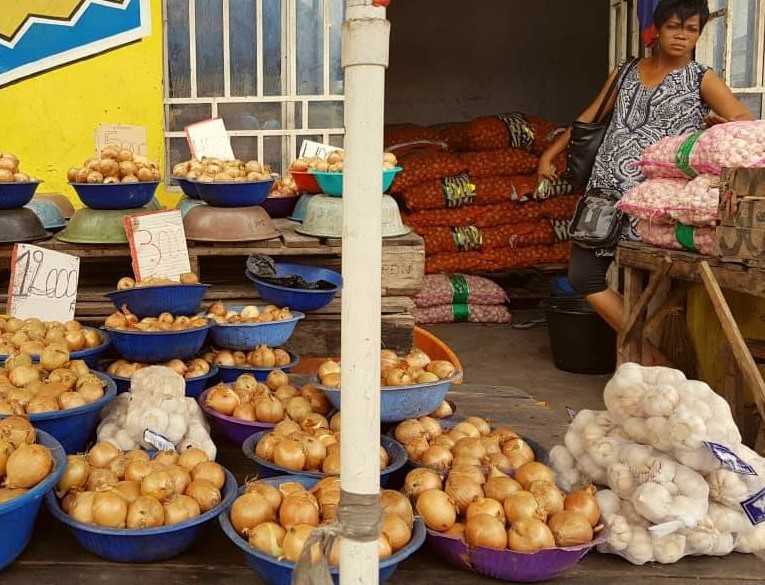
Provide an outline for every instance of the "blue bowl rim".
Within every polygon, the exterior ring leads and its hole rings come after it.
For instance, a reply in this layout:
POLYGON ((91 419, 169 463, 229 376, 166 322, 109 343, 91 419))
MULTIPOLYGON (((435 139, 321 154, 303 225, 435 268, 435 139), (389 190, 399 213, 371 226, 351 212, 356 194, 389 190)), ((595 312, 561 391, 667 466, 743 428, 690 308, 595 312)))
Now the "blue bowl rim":
POLYGON ((236 185, 254 185, 268 183, 274 184, 277 178, 270 178, 257 181, 201 181, 194 179, 184 179, 192 184, 197 185, 201 185, 205 186, 210 185, 219 185, 223 186, 236 185))
POLYGON ((201 288, 208 289, 212 287, 212 284, 198 283, 191 283, 189 284, 181 283, 171 284, 149 285, 124 289, 120 290, 118 289, 103 293, 106 296, 110 298, 118 294, 129 294, 135 291, 156 291, 160 289, 177 289, 178 287, 191 288, 201 288))
MULTIPOLYGON (((453 384, 456 380, 460 379, 463 374, 462 370, 456 370, 452 376, 438 381, 418 384, 414 384, 403 386, 385 386, 381 387, 381 391, 387 394, 402 392, 410 392, 414 390, 420 390, 427 389, 446 384, 453 384)), ((326 393, 340 393, 341 387, 329 387, 321 384, 317 375, 311 376, 311 383, 319 389, 326 393)))
POLYGON ((22 185, 30 185, 32 184, 39 185, 45 182, 42 180, 37 180, 33 181, 13 182, 8 182, 0 183, 0 187, 5 188, 22 185))
MULTIPOLYGON (((280 560, 254 548, 238 534, 231 523, 229 516, 229 509, 222 511, 218 518, 221 527, 228 538, 245 553, 282 568, 293 569, 296 565, 293 561, 280 560)), ((423 545, 427 533, 424 522, 421 517, 415 516, 411 539, 409 543, 386 559, 379 561, 379 568, 383 569, 392 566, 396 566, 412 555, 423 545)), ((304 476, 286 475, 258 480, 264 481, 276 487, 282 483, 299 481, 308 489, 318 482, 318 478, 311 478, 304 476)), ((339 574, 339 567, 330 565, 330 573, 339 574)), ((245 493, 246 486, 241 486, 236 496, 245 493)))
MULTIPOLYGON (((333 176, 342 176, 344 172, 336 171, 320 171, 313 169, 309 169, 307 172, 310 174, 315 175, 332 177, 333 176)), ((390 169, 383 169, 382 172, 384 174, 397 173, 403 171, 403 167, 397 166, 390 169)))
POLYGON ((54 467, 47 477, 23 495, 3 503, 0 503, 0 518, 6 513, 29 504, 30 499, 38 495, 44 495, 51 492, 62 476, 67 466, 67 456, 63 447, 58 440, 50 434, 36 427, 37 439, 34 443, 44 445, 50 449, 54 460, 54 467), (38 440, 42 436, 45 441, 38 440))
MULTIPOLYGON (((84 349, 74 352, 70 352, 70 360, 78 360, 104 351, 111 345, 111 337, 107 331, 95 327, 83 326, 83 329, 93 330, 99 333, 103 342, 102 344, 93 348, 84 349)), ((0 354, 0 364, 4 363, 11 356, 8 354, 0 354)), ((39 354, 31 354, 31 358, 34 360, 39 360, 40 356, 39 354)))
MULTIPOLYGON (((56 411, 30 414, 26 415, 31 423, 63 419, 75 416, 82 413, 101 408, 113 400, 117 394, 117 387, 116 382, 107 375, 95 369, 89 369, 90 373, 94 374, 103 380, 107 383, 103 396, 96 401, 74 408, 56 411)), ((4 415, 0 414, 0 419, 6 418, 12 415, 4 415)))
POLYGON ((46 506, 57 519, 68 526, 84 532, 106 536, 160 536, 184 530, 203 523, 214 518, 225 510, 229 508, 238 494, 237 481, 231 472, 223 467, 226 477, 226 481, 224 485, 221 502, 213 508, 192 519, 174 525, 142 529, 111 529, 81 522, 64 513, 54 492, 50 491, 46 495, 46 506))
MULTIPOLYGON (((259 457, 255 452, 255 444, 260 439, 271 431, 259 431, 248 437, 242 444, 241 449, 247 458, 259 465, 286 474, 297 475, 319 479, 326 477, 338 476, 309 470, 290 470, 267 461, 259 457)), ((397 471, 407 464, 408 459, 406 451, 402 445, 390 437, 383 434, 380 436, 381 442, 381 446, 384 447, 390 458, 391 462, 386 468, 380 469, 380 475, 388 475, 397 471), (392 450, 399 451, 398 455, 398 459, 395 458, 396 454, 391 452, 392 450)))
POLYGON ((132 183, 103 183, 69 182, 69 185, 76 187, 94 188, 99 187, 105 187, 109 188, 130 186, 141 185, 154 185, 156 189, 164 180, 160 180, 158 181, 140 181, 132 183))
MULTIPOLYGON (((107 376, 118 382, 130 383, 132 379, 107 373, 106 370, 116 359, 111 359, 103 362, 99 362, 96 369, 107 376)), ((219 373, 218 367, 214 364, 210 364, 210 370, 207 374, 193 378, 183 378, 188 382, 196 382, 210 379, 211 378, 219 373)), ((163 365, 161 364, 148 364, 151 365, 163 365)))
MULTIPOLYGON (((295 367, 300 361, 300 357, 295 353, 285 349, 289 355, 293 359, 287 364, 282 366, 266 367, 244 366, 232 366, 218 365, 219 371, 236 370, 242 370, 244 374, 251 372, 268 372, 276 370, 286 370, 295 367)), ((276 349, 283 349, 285 348, 273 348, 276 349)))
MULTIPOLYGON (((223 324, 213 321, 213 327, 228 328, 235 328, 239 327, 246 328, 273 326, 283 324, 296 322, 305 318, 305 313, 291 309, 292 318, 273 321, 246 323, 227 323, 223 324)), ((235 311, 240 310, 246 306, 244 305, 231 305, 226 309, 235 311)), ((266 304, 253 304, 260 309, 262 307, 269 306, 266 304)), ((206 316, 207 312, 202 314, 198 314, 198 316, 206 316)))
MULTIPOLYGON (((245 269, 245 275, 249 280, 257 285, 295 294, 301 295, 302 294, 312 295, 327 294, 335 294, 342 289, 342 276, 338 272, 328 269, 324 269, 337 275, 341 283, 330 289, 313 290, 297 289, 267 282, 254 275, 251 271, 245 269)), ((277 263, 277 265, 294 266, 308 266, 295 263, 277 263)))
POLYGON ((121 335, 149 336, 180 335, 195 333, 209 330, 214 325, 208 318, 208 322, 206 325, 183 330, 177 331, 143 331, 119 330, 102 326, 104 330, 109 332, 114 337, 121 335))

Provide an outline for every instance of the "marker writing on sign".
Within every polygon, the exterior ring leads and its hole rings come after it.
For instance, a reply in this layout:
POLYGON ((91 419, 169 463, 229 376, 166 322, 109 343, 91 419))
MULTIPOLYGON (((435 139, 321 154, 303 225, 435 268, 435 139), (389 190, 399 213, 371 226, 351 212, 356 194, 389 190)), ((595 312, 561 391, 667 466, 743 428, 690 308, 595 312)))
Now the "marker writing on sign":
POLYGON ((140 248, 142 252, 150 263, 149 270, 153 269, 165 259, 176 260, 184 254, 183 248, 179 240, 179 234, 173 230, 156 230, 153 232, 146 229, 139 229, 134 231, 134 236, 136 247, 140 248))
POLYGON ((72 270, 52 268, 42 275, 41 270, 44 257, 42 250, 26 250, 16 257, 16 277, 14 289, 14 296, 18 298, 27 298, 33 294, 42 295, 52 299, 70 298, 76 296, 78 280, 78 270, 72 270))

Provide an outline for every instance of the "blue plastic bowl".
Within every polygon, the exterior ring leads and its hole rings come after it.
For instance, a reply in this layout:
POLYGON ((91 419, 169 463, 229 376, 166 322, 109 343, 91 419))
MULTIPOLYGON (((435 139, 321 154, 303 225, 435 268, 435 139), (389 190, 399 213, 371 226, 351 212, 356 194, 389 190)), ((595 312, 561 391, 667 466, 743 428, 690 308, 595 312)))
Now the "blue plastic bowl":
POLYGON ((34 212, 42 222, 43 226, 46 230, 58 230, 63 228, 67 225, 67 221, 58 205, 53 200, 44 198, 33 198, 24 206, 34 212))
POLYGON ((4 210, 9 209, 17 209, 25 206, 31 201, 40 182, 13 183, 0 183, 0 209, 4 210))
MULTIPOLYGON (((186 378, 185 396, 189 397, 196 398, 207 388, 218 382, 218 367, 211 364, 209 373, 203 376, 192 378, 186 378)), ((113 361, 111 360, 98 364, 98 369, 115 382, 118 394, 129 391, 131 386, 131 378, 110 374, 106 371, 113 361)))
MULTIPOLYGON (((265 460, 256 455, 255 451, 258 441, 271 431, 267 430, 258 432, 248 437, 242 445, 242 451, 246 457, 257 464, 259 478, 266 478, 290 475, 320 479, 328 475, 321 472, 309 471, 295 471, 265 460)), ((405 448, 394 439, 388 436, 381 435, 381 444, 389 455, 390 465, 380 471, 380 486, 386 486, 394 473, 406 465, 408 457, 405 448)))
POLYGON ((235 444, 240 445, 249 437, 255 433, 263 431, 270 431, 275 427, 275 423, 255 422, 251 422, 242 420, 229 416, 221 414, 213 410, 206 406, 205 401, 209 388, 199 396, 197 400, 202 410, 228 440, 235 444))
POLYGON ((168 312, 175 316, 184 315, 194 315, 198 309, 205 294, 211 285, 205 284, 178 284, 169 285, 138 287, 122 290, 117 290, 106 293, 118 311, 124 304, 139 318, 156 316, 164 312, 168 312))
MULTIPOLYGON (((251 547, 247 541, 238 534, 231 524, 228 509, 220 514, 219 521, 222 528, 228 538, 245 553, 245 557, 247 562, 267 585, 291 585, 291 578, 295 563, 289 561, 277 559, 251 547)), ((383 583, 392 577, 401 562, 408 558, 421 547, 425 539, 426 533, 424 523, 421 518, 416 516, 411 540, 407 545, 386 559, 379 561, 379 582, 383 583)), ((282 476, 262 480, 277 487, 283 483, 297 481, 309 489, 318 481, 317 479, 297 476, 282 476)), ((339 567, 329 567, 335 585, 339 584, 339 567)), ((247 489, 243 486, 239 491, 240 496, 247 489)))
MULTIPOLYGON (((83 329, 93 330, 98 332, 102 339, 103 343, 97 347, 78 351, 70 353, 70 360, 83 360, 91 370, 95 368, 100 357, 112 343, 109 334, 105 331, 100 330, 90 327, 83 327, 83 329)), ((0 354, 0 364, 5 362, 9 355, 5 354, 0 354)), ((39 361, 40 355, 33 354, 31 357, 35 361, 39 361)))
MULTIPOLYGON (((299 320, 305 317, 304 313, 291 310, 293 317, 289 319, 257 323, 214 324, 210 332, 213 344, 218 347, 233 350, 250 351, 263 344, 272 347, 279 347, 290 339, 299 320)), ((229 310, 239 312, 244 306, 230 306, 229 310)))
POLYGON ((136 183, 94 184, 86 183, 70 183, 76 192, 83 204, 92 209, 113 210, 133 209, 145 206, 151 201, 160 182, 138 182, 136 183))
POLYGON ((219 207, 246 207, 258 205, 266 199, 270 193, 275 181, 273 178, 265 181, 249 182, 201 182, 193 180, 189 181, 196 189, 201 199, 209 205, 219 207))
POLYGON ((23 495, 10 501, 0 504, 0 572, 12 563, 25 549, 31 538, 37 514, 45 494, 54 488, 65 471, 67 463, 66 455, 63 448, 57 440, 47 433, 38 429, 36 443, 50 448, 54 461, 54 467, 50 474, 41 482, 23 495))
POLYGON ((263 281, 249 271, 245 271, 247 278, 254 283, 260 297, 264 300, 282 307, 286 306, 301 311, 311 311, 319 309, 327 305, 342 288, 342 277, 338 272, 317 266, 291 263, 276 263, 276 272, 278 277, 297 275, 310 282, 325 280, 335 285, 333 289, 317 290, 302 290, 273 284, 263 281))
POLYGON ((209 322, 206 326, 180 331, 160 332, 121 331, 114 329, 107 329, 112 337, 113 346, 118 355, 130 361, 152 364, 166 362, 172 359, 191 359, 199 353, 212 326, 209 322))
MULTIPOLYGON (((435 382, 397 387, 384 387, 381 392, 381 423, 392 423, 427 415, 435 411, 444 399, 452 384, 462 376, 462 371, 457 371, 452 377, 435 382)), ((340 410, 341 392, 339 388, 331 388, 320 384, 319 380, 314 380, 313 385, 322 390, 334 408, 340 410)))
POLYGON ((184 194, 188 197, 192 199, 198 200, 199 196, 195 184, 189 180, 184 178, 178 177, 172 177, 172 180, 178 184, 184 194))
POLYGON ((292 213, 289 217, 290 220, 302 223, 306 217, 308 205, 311 200, 315 195, 313 194, 303 194, 298 200, 292 213))
MULTIPOLYGON (((76 408, 52 412, 31 414, 27 416, 34 427, 51 435, 61 444, 66 453, 73 454, 83 451, 98 424, 101 409, 113 400, 118 392, 114 381, 104 374, 97 371, 90 371, 106 382, 103 397, 95 402, 76 408)), ((8 417, 10 415, 0 415, 0 419, 8 417)))
POLYGON ((61 522, 66 525, 76 541, 89 552, 101 558, 112 561, 130 563, 150 563, 174 557, 189 548, 206 525, 232 504, 237 494, 237 484, 233 475, 226 470, 226 482, 221 493, 222 501, 218 506, 193 519, 173 525, 146 529, 108 529, 80 522, 72 518, 63 511, 54 493, 50 492, 46 497, 46 507, 61 522))
MULTIPOLYGON (((309 173, 315 176, 320 188, 324 194, 335 197, 342 197, 343 191, 343 173, 333 172, 325 172, 313 170, 309 170, 309 173)), ((387 192, 391 185, 396 175, 403 170, 400 166, 392 169, 382 170, 382 189, 381 194, 387 192)))
POLYGON ((234 383, 240 375, 247 374, 251 374, 259 381, 264 382, 267 378, 270 372, 276 370, 280 370, 288 373, 299 363, 300 359, 295 353, 287 351, 291 358, 290 363, 284 366, 269 368, 246 366, 218 366, 220 377, 220 381, 224 383, 234 383))

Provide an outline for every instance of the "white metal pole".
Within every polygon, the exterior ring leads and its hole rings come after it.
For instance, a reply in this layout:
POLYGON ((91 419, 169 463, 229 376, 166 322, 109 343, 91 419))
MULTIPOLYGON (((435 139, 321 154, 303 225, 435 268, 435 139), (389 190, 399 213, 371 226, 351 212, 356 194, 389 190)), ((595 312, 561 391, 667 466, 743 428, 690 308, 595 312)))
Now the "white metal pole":
MULTIPOLYGON (((342 266, 344 280, 341 329, 341 413, 341 489, 347 493, 379 497, 380 393, 379 361, 381 338, 381 223, 382 195, 381 186, 385 71, 388 61, 390 23, 385 18, 385 9, 372 7, 372 0, 347 0, 347 11, 342 33, 342 64, 345 74, 345 160, 344 164, 342 266)), ((340 560, 340 585, 376 585, 378 581, 378 544, 376 540, 359 541, 345 538, 342 542, 340 560)), ((379 502, 364 520, 364 524, 375 521, 369 515, 379 514, 379 502)))

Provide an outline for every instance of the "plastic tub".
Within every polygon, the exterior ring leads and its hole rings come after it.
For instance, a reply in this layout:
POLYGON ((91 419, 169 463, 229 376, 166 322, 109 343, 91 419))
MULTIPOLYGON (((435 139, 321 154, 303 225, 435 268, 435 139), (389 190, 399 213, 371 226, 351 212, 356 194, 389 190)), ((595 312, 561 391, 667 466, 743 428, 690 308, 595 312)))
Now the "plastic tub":
POLYGON ((192 180, 188 181, 195 187, 200 199, 209 205, 219 207, 245 207, 258 205, 267 198, 271 191, 275 181, 273 178, 265 181, 247 182, 203 182, 192 180))
POLYGON ((84 205, 92 209, 111 210, 122 210, 138 208, 146 205, 151 201, 160 182, 153 181, 148 182, 102 184, 80 183, 70 183, 84 205))
MULTIPOLYGON (((110 345, 111 341, 109 334, 105 331, 100 330, 90 327, 84 327, 82 328, 98 332, 102 340, 102 344, 94 348, 86 349, 74 352, 70 352, 70 360, 82 360, 92 369, 96 368, 98 360, 110 345)), ((5 362, 9 355, 5 354, 0 354, 0 364, 5 362)), ((36 354, 32 354, 32 360, 39 361, 40 356, 36 354)))
MULTIPOLYGON (((462 372, 458 371, 452 377, 436 382, 397 387, 384 387, 381 392, 381 403, 380 408, 381 422, 386 423, 400 422, 406 419, 417 418, 434 412, 444 399, 453 382, 462 377, 462 372)), ((339 388, 332 388, 322 385, 316 379, 313 384, 323 391, 334 408, 340 410, 341 398, 341 392, 339 388)))
POLYGON ((207 389, 197 398, 200 407, 203 411, 227 439, 233 443, 241 446, 244 441, 253 434, 263 431, 271 431, 276 425, 272 423, 254 422, 245 421, 232 417, 221 414, 213 410, 206 406, 205 402, 209 389, 207 389))
POLYGON ((172 177, 172 180, 177 183, 183 193, 188 197, 196 200, 200 198, 194 183, 187 179, 179 177, 172 177))
POLYGON ((38 180, 33 182, 13 183, 0 183, 0 210, 15 209, 23 207, 29 203, 32 199, 36 190, 40 183, 38 180))
POLYGON ((291 359, 290 363, 284 366, 272 367, 273 368, 246 366, 218 366, 220 374, 220 381, 226 383, 234 383, 240 375, 247 374, 251 374, 259 381, 264 382, 267 378, 269 373, 275 370, 283 371, 288 373, 300 362, 300 358, 295 354, 288 351, 291 359))
POLYGON ((47 447, 51 450, 54 461, 54 467, 49 475, 43 481, 23 495, 5 503, 0 504, 0 572, 12 563, 23 551, 30 541, 38 512, 44 496, 57 484, 65 470, 67 462, 66 454, 60 443, 48 433, 38 429, 36 442, 47 447))
MULTIPOLYGON (((292 475, 320 479, 329 474, 315 471, 295 471, 265 460, 256 455, 255 451, 258 441, 270 431, 260 431, 247 438, 242 445, 242 451, 246 457, 257 464, 259 478, 265 478, 292 475)), ((389 436, 381 435, 381 445, 389 455, 390 463, 386 468, 380 470, 380 484, 383 488, 388 484, 393 474, 404 466, 407 462, 407 453, 403 446, 389 436)))
MULTIPOLYGON (((218 347, 233 350, 250 351, 262 344, 272 347, 277 347, 282 345, 290 339, 298 322, 306 316, 301 311, 291 311, 293 318, 276 321, 257 323, 214 324, 210 332, 211 338, 214 345, 218 347)), ((231 306, 228 310, 238 312, 242 310, 244 306, 231 306)))
POLYGON ((296 185, 302 194, 316 194, 321 193, 321 188, 318 183, 315 176, 306 171, 289 171, 296 185))
POLYGON ((319 309, 327 305, 342 288, 342 277, 339 272, 316 266, 291 263, 276 263, 276 276, 281 277, 294 275, 303 277, 306 281, 313 282, 324 280, 335 285, 333 289, 313 290, 306 290, 291 288, 274 284, 261 280, 250 271, 246 271, 247 278, 253 282, 261 299, 282 307, 287 307, 301 311, 311 311, 319 309))
POLYGON ((122 290, 117 290, 105 293, 118 310, 125 304, 139 319, 145 317, 156 316, 163 312, 168 312, 175 316, 184 315, 194 315, 211 285, 205 284, 176 284, 169 285, 138 287, 122 290))
POLYGON ((112 337, 112 341, 115 350, 120 356, 129 361, 154 364, 165 362, 175 359, 187 360, 196 356, 204 345, 207 335, 212 326, 209 322, 206 326, 180 331, 157 332, 119 331, 115 329, 107 329, 112 337))
MULTIPOLYGON (((116 383, 107 376, 101 372, 91 371, 107 383, 102 398, 92 403, 76 408, 52 412, 31 414, 27 416, 34 427, 51 435, 57 440, 69 455, 83 451, 96 428, 98 423, 101 409, 113 400, 117 393, 116 383)), ((0 419, 9 417, 9 415, 0 415, 0 419)))
POLYGON ((75 540, 89 552, 99 557, 110 561, 132 563, 150 563, 174 557, 189 548, 206 525, 232 504, 237 494, 237 484, 233 475, 226 470, 226 483, 221 491, 222 501, 218 506, 193 519, 173 525, 146 529, 109 529, 79 522, 68 515, 62 510, 54 492, 49 492, 46 497, 46 506, 55 518, 67 526, 75 540))
MULTIPOLYGON (((289 561, 276 559, 251 547, 247 541, 237 533, 230 522, 229 511, 225 510, 219 517, 220 525, 228 538, 245 553, 246 561, 267 585, 291 585, 292 572, 296 564, 289 561)), ((425 528, 422 520, 416 516, 411 541, 404 547, 388 558, 379 562, 379 583, 383 583, 392 577, 401 562, 408 558, 421 547, 425 539, 425 528)), ((319 480, 298 476, 282 476, 263 480, 275 486, 288 482, 299 482, 309 489, 319 480)), ((330 567, 330 572, 335 585, 339 584, 339 567, 330 567)), ((240 496, 247 489, 243 486, 239 491, 240 496)))
MULTIPOLYGON (((192 378, 186 378, 185 396, 189 397, 196 398, 207 388, 217 383, 219 371, 217 366, 211 364, 209 373, 203 376, 192 378)), ((115 382, 118 394, 129 391, 131 386, 131 378, 108 374, 106 371, 113 361, 110 360, 99 364, 98 369, 115 382)))
POLYGON ((616 368, 616 333, 589 305, 583 298, 576 296, 561 296, 550 299, 546 304, 546 316, 552 353, 555 366, 561 370, 574 373, 595 375, 612 373, 616 368))
POLYGON ((293 195, 289 196, 270 196, 263 200, 261 205, 272 218, 284 218, 289 216, 293 211, 300 197, 299 195, 293 195))
MULTIPOLYGON (((324 194, 335 197, 342 197, 343 191, 343 173, 333 172, 325 172, 313 170, 308 172, 315 177, 319 187, 324 194)), ((403 170, 400 166, 392 169, 387 169, 382 171, 382 188, 381 193, 385 193, 390 187, 396 175, 403 170)))

